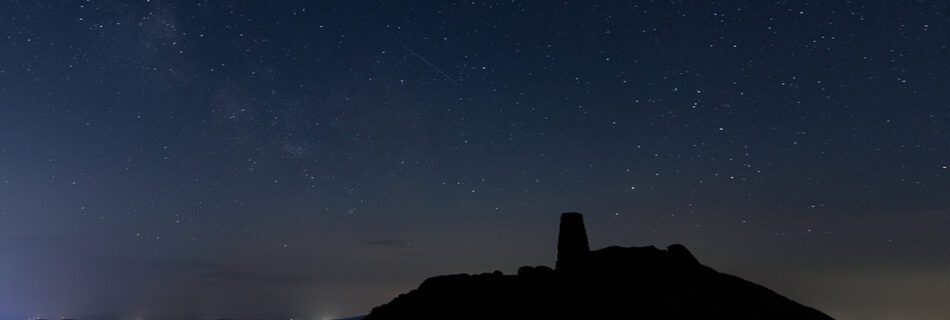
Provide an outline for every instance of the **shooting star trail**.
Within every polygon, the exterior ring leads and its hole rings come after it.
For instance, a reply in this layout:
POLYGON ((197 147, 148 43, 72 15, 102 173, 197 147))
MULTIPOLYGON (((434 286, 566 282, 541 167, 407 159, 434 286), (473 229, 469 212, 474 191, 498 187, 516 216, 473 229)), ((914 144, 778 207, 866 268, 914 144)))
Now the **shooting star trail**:
POLYGON ((457 85, 459 84, 459 83, 447 74, 433 64, 423 57, 408 47, 404 45, 402 45, 402 47, 418 58, 445 77, 447 79, 457 85))

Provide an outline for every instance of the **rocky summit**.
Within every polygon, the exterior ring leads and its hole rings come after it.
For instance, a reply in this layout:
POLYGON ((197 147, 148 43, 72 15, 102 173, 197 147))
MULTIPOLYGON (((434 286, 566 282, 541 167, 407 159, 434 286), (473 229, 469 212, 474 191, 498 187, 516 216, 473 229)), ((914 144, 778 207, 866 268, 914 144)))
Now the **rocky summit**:
POLYGON ((609 247, 590 252, 582 214, 565 212, 561 217, 560 233, 558 239, 558 257, 555 270, 544 266, 519 268, 517 275, 504 275, 500 271, 475 275, 461 274, 434 277, 426 280, 416 289, 400 295, 390 302, 373 309, 365 320, 466 319, 759 319, 780 320, 833 319, 821 312, 788 299, 766 288, 735 276, 720 273, 699 263, 685 246, 674 244, 664 250, 653 247, 609 247))

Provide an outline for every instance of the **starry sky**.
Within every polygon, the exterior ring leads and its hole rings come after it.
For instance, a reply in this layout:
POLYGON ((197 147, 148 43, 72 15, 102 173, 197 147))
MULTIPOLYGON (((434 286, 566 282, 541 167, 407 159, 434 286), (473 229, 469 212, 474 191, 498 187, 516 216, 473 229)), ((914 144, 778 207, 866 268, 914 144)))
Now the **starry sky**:
POLYGON ((242 317, 319 319, 361 315, 436 274, 514 271, 521 265, 553 265, 559 212, 585 212, 592 247, 685 244, 704 264, 758 283, 840 319, 946 319, 950 313, 950 67, 950 2, 942 0, 700 1, 172 1, 153 0, 9 1, 0 2, 0 320, 29 318, 134 319, 242 317))

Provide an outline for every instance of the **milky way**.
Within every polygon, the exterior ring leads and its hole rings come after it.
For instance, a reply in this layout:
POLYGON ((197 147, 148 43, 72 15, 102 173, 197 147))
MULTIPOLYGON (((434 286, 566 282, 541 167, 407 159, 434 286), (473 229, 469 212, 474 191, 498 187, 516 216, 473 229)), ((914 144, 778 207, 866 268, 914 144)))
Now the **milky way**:
POLYGON ((312 1, 89 1, 4 1, 0 11, 0 318, 154 319, 172 317, 287 317, 315 319, 363 314, 434 275, 466 272, 515 271, 519 265, 553 265, 559 212, 584 212, 592 247, 685 244, 705 264, 756 282, 841 319, 946 319, 950 306, 950 133, 950 4, 946 1, 420 1, 316 3, 312 1))

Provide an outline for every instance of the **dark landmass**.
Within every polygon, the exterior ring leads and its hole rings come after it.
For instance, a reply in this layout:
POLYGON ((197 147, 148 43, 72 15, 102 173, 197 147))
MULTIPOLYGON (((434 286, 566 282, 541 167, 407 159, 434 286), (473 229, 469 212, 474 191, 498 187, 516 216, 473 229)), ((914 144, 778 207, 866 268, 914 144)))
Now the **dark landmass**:
POLYGON ((582 216, 577 213, 564 213, 561 218, 556 269, 543 266, 519 268, 517 275, 503 275, 500 271, 475 275, 461 274, 434 277, 426 280, 416 289, 372 310, 365 320, 470 319, 769 319, 833 319, 821 312, 788 299, 764 287, 731 275, 721 273, 701 264, 683 245, 675 244, 663 250, 653 247, 609 247, 594 251, 589 250, 582 216))

